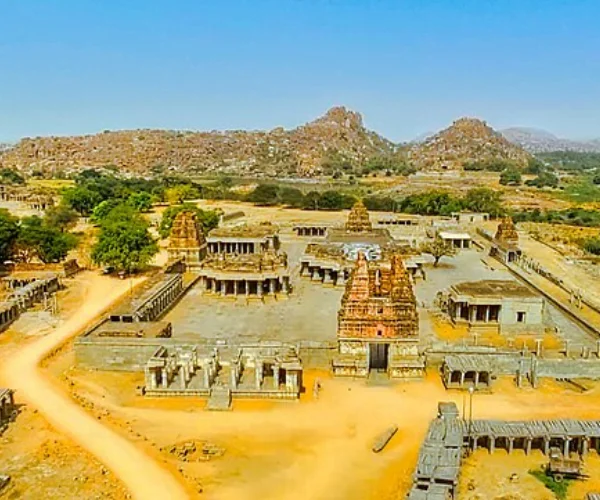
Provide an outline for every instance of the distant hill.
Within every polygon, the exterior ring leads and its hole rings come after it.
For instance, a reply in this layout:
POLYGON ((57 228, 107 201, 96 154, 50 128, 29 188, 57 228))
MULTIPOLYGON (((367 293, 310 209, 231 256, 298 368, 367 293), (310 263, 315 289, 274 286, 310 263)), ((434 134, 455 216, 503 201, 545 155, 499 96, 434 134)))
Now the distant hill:
POLYGON ((394 153, 396 145, 365 127, 360 114, 341 107, 334 107, 320 118, 291 130, 276 128, 270 131, 217 131, 203 132, 152 130, 111 131, 85 136, 25 138, 14 147, 0 154, 0 165, 25 170, 54 171, 113 165, 122 170, 143 174, 169 171, 184 174, 222 172, 238 175, 266 175, 270 176, 289 175, 310 176, 319 175, 334 162, 348 165, 351 170, 360 166, 369 157, 394 153))
POLYGON ((519 146, 510 142, 501 134, 495 131, 482 120, 471 118, 462 118, 455 121, 451 126, 415 145, 409 150, 409 160, 418 170, 437 170, 442 169, 455 170, 460 169, 467 163, 492 160, 509 160, 520 166, 525 166, 531 155, 519 146))
POLYGON ((600 139, 589 141, 575 141, 567 139, 562 139, 546 131, 532 128, 518 127, 512 127, 501 131, 502 135, 511 142, 520 146, 530 153, 539 153, 559 151, 592 152, 600 152, 600 139))

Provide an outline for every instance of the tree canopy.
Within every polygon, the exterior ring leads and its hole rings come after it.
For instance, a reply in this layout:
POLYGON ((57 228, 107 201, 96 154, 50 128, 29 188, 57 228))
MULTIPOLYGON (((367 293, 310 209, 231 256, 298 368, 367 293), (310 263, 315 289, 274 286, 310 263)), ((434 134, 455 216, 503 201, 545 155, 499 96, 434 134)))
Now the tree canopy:
POLYGON ((13 254, 12 255, 13 246, 18 236, 19 231, 18 218, 14 216, 6 209, 0 209, 0 263, 4 262, 11 259, 13 254))
POLYGON ((158 247, 148 230, 148 222, 134 209, 125 205, 120 205, 109 213, 102 221, 100 225, 100 231, 97 242, 92 249, 92 259, 95 263, 114 267, 118 271, 124 271, 130 273, 136 272, 146 266, 158 251, 158 247))
POLYGON ((30 262, 33 258, 37 258, 44 263, 54 263, 59 262, 65 259, 69 251, 77 246, 77 238, 73 235, 50 225, 43 219, 37 216, 24 217, 21 221, 18 235, 15 241, 15 257, 19 260, 25 262, 30 262))

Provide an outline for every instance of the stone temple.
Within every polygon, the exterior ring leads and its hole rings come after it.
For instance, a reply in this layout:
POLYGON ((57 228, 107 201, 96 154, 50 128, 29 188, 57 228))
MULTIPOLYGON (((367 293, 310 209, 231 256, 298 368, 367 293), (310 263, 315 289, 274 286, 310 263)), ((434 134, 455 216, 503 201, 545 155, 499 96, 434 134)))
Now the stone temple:
POLYGON ((383 372, 394 378, 418 378, 424 374, 424 363, 418 352, 419 335, 418 318, 412 281, 399 255, 392 256, 389 268, 382 263, 369 263, 361 252, 356 262, 354 270, 346 286, 338 316, 338 329, 337 333, 339 352, 333 362, 333 370, 336 375, 359 377, 367 377, 371 371, 383 372))
POLYGON ((190 211, 181 211, 174 219, 170 235, 170 241, 168 249, 168 257, 170 262, 181 261, 185 264, 187 268, 199 266, 201 261, 207 256, 207 243, 196 214, 190 211))
POLYGON ((519 246, 519 240, 515 225, 511 218, 507 217, 502 220, 499 224, 490 249, 490 255, 500 260, 505 263, 510 263, 515 261, 521 256, 522 252, 519 246))
POLYGON ((369 214, 363 202, 359 200, 355 203, 350 212, 345 227, 346 231, 351 232, 371 232, 373 229, 369 214))

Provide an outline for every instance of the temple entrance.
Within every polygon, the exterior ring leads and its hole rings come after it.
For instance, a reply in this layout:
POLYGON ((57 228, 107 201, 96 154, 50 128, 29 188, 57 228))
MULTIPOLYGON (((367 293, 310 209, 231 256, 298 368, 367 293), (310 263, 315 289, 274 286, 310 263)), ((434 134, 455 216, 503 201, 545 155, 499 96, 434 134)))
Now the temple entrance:
POLYGON ((386 372, 388 367, 388 358, 389 344, 385 343, 370 343, 369 346, 369 370, 374 370, 382 372, 386 372))

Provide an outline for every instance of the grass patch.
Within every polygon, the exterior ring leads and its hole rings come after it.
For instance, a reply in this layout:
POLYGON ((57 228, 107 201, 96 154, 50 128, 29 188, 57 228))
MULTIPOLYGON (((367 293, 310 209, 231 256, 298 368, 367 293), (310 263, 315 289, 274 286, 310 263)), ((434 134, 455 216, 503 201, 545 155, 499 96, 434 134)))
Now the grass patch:
POLYGON ((29 186, 34 187, 46 188, 58 190, 65 188, 69 188, 74 186, 75 182, 72 180, 48 179, 30 179, 26 182, 29 186))
POLYGON ((558 500, 567 500, 567 495, 568 489, 573 480, 564 479, 559 482, 555 481, 551 476, 546 475, 546 472, 542 469, 537 469, 535 470, 530 470, 529 473, 543 483, 548 490, 552 491, 555 496, 558 500))
POLYGON ((587 203, 600 202, 600 187, 594 184, 591 178, 581 178, 580 180, 566 186, 562 194, 567 200, 578 203, 587 203))

